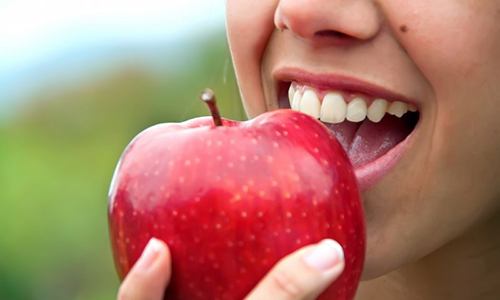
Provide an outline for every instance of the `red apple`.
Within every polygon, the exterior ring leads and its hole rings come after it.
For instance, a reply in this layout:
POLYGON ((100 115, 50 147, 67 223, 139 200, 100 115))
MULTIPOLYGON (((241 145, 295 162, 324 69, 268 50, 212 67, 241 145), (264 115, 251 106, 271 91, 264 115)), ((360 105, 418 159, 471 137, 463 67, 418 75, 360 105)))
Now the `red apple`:
POLYGON ((109 195, 109 216, 110 232, 116 266, 120 277, 124 278, 138 258, 150 238, 157 237, 168 243, 172 256, 173 275, 165 294, 165 299, 195 300, 200 299, 242 299, 261 279, 279 259, 301 247, 328 238, 336 239, 344 248, 346 263, 344 274, 321 295, 319 299, 353 299, 363 266, 365 247, 365 234, 363 214, 356 182, 350 162, 339 143, 320 122, 306 115, 290 110, 276 110, 245 122, 222 120, 214 110, 214 118, 204 117, 177 124, 160 124, 145 130, 132 141, 124 152, 115 172, 109 195))

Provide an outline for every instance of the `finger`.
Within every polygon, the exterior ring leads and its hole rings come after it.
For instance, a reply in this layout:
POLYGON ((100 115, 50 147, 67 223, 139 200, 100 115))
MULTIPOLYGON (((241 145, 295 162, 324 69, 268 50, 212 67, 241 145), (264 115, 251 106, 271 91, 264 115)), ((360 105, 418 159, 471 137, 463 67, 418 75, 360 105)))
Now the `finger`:
POLYGON ((342 247, 337 242, 330 239, 326 239, 315 245, 311 245, 300 249, 280 260, 275 266, 247 297, 246 300, 258 300, 262 299, 285 300, 297 300, 316 299, 335 279, 339 277, 344 268, 344 257, 342 247))
POLYGON ((170 253, 165 243, 157 239, 152 238, 147 245, 141 256, 132 268, 126 277, 121 286, 118 293, 118 300, 159 300, 163 299, 163 295, 166 287, 170 279, 171 271, 171 264, 170 253))

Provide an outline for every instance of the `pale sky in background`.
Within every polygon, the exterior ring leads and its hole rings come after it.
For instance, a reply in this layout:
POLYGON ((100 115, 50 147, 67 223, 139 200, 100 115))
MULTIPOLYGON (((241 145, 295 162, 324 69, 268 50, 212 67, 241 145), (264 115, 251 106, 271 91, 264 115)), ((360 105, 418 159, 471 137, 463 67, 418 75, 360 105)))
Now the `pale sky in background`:
POLYGON ((48 59, 70 47, 82 47, 95 45, 102 41, 114 40, 119 42, 142 43, 168 39, 176 35, 182 35, 197 30, 202 30, 212 25, 221 25, 224 21, 224 0, 85 0, 0 0, 0 77, 8 75, 6 73, 48 59))
MULTIPOLYGON (((225 0, 0 0, 0 118, 22 97, 38 86, 45 86, 46 82, 68 80, 90 72, 96 72, 96 68, 105 68, 127 51, 140 51, 136 49, 157 49, 162 52, 168 47, 182 51, 182 37, 193 37, 195 33, 212 32, 224 27, 225 0)), ((135 52, 139 55, 148 57, 147 53, 135 52)))

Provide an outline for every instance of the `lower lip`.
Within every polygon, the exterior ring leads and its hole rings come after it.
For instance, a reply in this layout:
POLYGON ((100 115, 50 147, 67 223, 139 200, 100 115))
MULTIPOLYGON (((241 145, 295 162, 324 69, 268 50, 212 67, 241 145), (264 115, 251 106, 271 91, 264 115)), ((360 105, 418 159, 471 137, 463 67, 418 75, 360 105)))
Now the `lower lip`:
POLYGON ((362 192, 367 190, 374 185, 393 169, 402 157, 405 152, 409 149, 419 125, 417 124, 413 131, 401 142, 385 154, 374 161, 362 166, 356 168, 355 173, 359 187, 362 192))

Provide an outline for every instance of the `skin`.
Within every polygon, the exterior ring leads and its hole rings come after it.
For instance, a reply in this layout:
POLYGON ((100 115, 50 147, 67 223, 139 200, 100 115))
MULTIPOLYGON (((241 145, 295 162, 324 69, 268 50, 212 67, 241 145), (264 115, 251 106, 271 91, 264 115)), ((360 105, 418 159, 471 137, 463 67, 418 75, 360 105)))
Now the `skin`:
MULTIPOLYGON (((373 186, 362 193, 367 221, 367 253, 364 277, 356 299, 498 299, 500 295, 500 210, 500 120, 498 116, 500 99, 500 0, 494 0, 424 0, 414 1, 392 0, 269 0, 265 1, 227 0, 228 38, 244 105, 249 117, 278 108, 273 72, 282 67, 295 67, 315 73, 344 74, 377 84, 415 101, 420 111, 420 120, 412 144, 394 168, 373 186), (326 31, 331 32, 325 36, 317 33, 326 31), (345 37, 339 40, 338 33, 345 37)), ((287 299, 307 299, 292 296, 287 299)), ((276 294, 264 294, 270 298, 276 294)))

